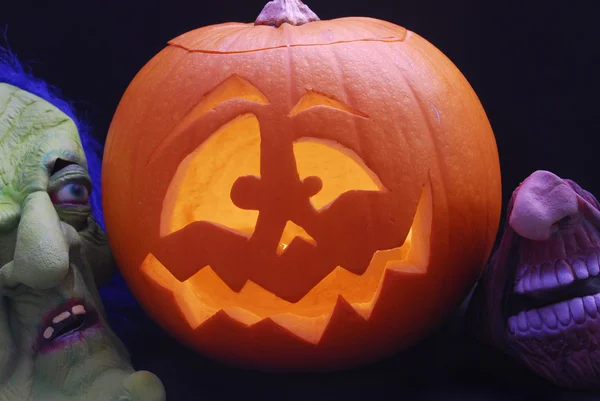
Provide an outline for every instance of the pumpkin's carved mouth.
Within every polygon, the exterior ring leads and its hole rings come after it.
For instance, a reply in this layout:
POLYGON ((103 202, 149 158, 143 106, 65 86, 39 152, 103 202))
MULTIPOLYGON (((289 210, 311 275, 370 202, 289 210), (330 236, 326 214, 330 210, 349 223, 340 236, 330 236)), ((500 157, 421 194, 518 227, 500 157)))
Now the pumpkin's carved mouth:
MULTIPOLYGON (((144 276, 174 297, 192 330, 196 329, 219 311, 223 311, 233 319, 247 326, 252 326, 266 319, 270 319, 286 330, 308 342, 318 344, 338 302, 346 302, 367 321, 377 301, 387 270, 412 274, 426 273, 429 260, 432 217, 432 202, 431 185, 428 179, 425 185, 409 232, 401 246, 391 249, 377 250, 372 256, 363 274, 354 273, 338 265, 296 302, 291 302, 278 296, 251 280, 246 280, 239 291, 235 291, 225 283, 222 272, 218 275, 212 265, 195 266, 196 273, 181 281, 165 266, 169 266, 172 258, 186 250, 178 249, 176 240, 164 246, 160 258, 150 253, 142 263, 141 270, 144 276)), ((205 222, 196 222, 186 227, 209 224, 216 228, 197 241, 204 252, 211 246, 207 235, 222 234, 240 241, 234 248, 214 252, 233 255, 239 252, 237 246, 248 240, 248 237, 205 222), (209 243, 208 248, 202 245, 205 240, 209 243)), ((188 263, 194 258, 187 250, 188 263)), ((305 265, 308 272, 312 265, 305 265)), ((290 276, 290 282, 294 283, 294 278, 290 276)), ((298 235, 290 244, 298 239, 298 235)), ((175 235, 184 231, 180 230, 175 235)))

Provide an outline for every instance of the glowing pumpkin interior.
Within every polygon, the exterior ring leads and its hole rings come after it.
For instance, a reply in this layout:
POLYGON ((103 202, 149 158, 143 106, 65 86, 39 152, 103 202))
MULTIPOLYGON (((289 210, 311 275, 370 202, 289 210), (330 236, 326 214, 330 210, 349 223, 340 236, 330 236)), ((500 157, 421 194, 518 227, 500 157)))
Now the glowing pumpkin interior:
MULTIPOLYGON (((259 280, 245 280, 239 289, 234 288, 209 264, 187 259, 186 273, 179 268, 181 263, 167 263, 150 253, 142 263, 142 273, 167 290, 172 291, 190 327, 196 328, 220 310, 245 325, 252 325, 268 318, 308 342, 318 343, 339 297, 343 297, 363 318, 368 319, 376 302, 385 269, 391 269, 409 274, 426 273, 429 259, 432 210, 431 188, 428 181, 423 184, 423 191, 407 236, 397 241, 402 246, 375 251, 365 271, 359 274, 350 271, 342 265, 336 266, 315 285, 306 289, 297 300, 265 289, 259 280)), ((161 237, 167 237, 200 222, 220 235, 230 235, 249 243, 255 233, 261 211, 252 209, 253 202, 235 201, 235 185, 243 178, 256 181, 261 179, 261 123, 253 113, 246 113, 224 124, 181 161, 169 186, 163 205, 160 228, 161 237)), ((311 189, 305 194, 317 217, 342 195, 351 191, 387 192, 377 176, 355 152, 333 141, 304 137, 292 143, 296 179, 311 189)), ((230 99, 241 99, 266 105, 269 101, 257 88, 235 74, 205 96, 183 120, 175 131, 180 133, 201 116, 230 99)), ((300 222, 289 219, 279 230, 274 258, 284 259, 292 241, 306 247, 319 248, 320 244, 300 222)), ((290 118, 314 107, 325 107, 364 118, 368 116, 326 95, 308 91, 288 113, 290 118)), ((301 279, 302 271, 279 272, 279 283, 301 279)), ((231 249, 219 249, 220 253, 235 253, 239 250, 232 245, 231 249)), ((303 266, 307 271, 314 266, 303 266)))

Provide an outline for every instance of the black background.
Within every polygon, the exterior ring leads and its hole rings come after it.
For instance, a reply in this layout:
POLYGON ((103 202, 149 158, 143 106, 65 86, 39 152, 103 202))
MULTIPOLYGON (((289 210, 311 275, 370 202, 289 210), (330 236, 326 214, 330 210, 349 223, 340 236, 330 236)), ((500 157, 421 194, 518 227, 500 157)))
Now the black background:
MULTIPOLYGON (((597 0, 567 1, 368 0, 307 0, 308 5, 323 19, 351 16, 366 16, 388 20, 418 33, 444 52, 462 71, 481 99, 496 135, 502 167, 504 207, 514 188, 534 170, 549 170, 564 178, 572 178, 592 193, 600 195, 597 164, 600 95, 600 4, 597 0)), ((150 369, 159 374, 167 387, 169 400, 222 400, 246 398, 305 400, 381 399, 468 400, 535 399, 574 400, 597 399, 598 395, 574 393, 558 389, 531 374, 509 358, 472 342, 469 338, 452 336, 444 330, 402 355, 363 369, 333 374, 292 375, 260 374, 224 368, 182 348, 154 329, 145 337, 127 341, 137 367, 150 369)), ((138 70, 172 38, 200 26, 230 21, 251 22, 264 6, 265 0, 183 0, 143 1, 107 0, 92 2, 66 0, 54 2, 3 0, 0 6, 0 26, 6 29, 10 46, 20 59, 31 66, 35 74, 61 89, 65 97, 75 102, 79 112, 86 115, 96 134, 103 139, 122 94, 138 70)))

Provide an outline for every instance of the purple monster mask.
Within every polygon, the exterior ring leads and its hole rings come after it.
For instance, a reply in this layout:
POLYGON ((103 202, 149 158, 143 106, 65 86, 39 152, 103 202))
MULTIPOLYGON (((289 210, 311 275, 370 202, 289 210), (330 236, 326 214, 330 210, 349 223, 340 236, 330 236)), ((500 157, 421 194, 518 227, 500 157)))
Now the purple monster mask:
POLYGON ((469 326, 479 339, 512 355, 534 372, 560 386, 578 389, 600 389, 600 210, 600 205, 594 196, 569 179, 562 179, 549 171, 535 171, 513 192, 507 211, 507 224, 499 247, 485 269, 471 300, 467 317, 469 326))

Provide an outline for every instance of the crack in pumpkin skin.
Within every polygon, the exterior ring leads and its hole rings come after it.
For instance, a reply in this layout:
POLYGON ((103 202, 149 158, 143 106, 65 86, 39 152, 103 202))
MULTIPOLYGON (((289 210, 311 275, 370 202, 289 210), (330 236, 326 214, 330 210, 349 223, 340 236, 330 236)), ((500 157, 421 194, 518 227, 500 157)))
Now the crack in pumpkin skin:
POLYGON ((396 43, 403 42, 410 36, 411 32, 388 22, 371 18, 359 17, 337 18, 333 27, 326 21, 318 21, 294 27, 284 24, 277 28, 265 26, 259 26, 249 23, 228 23, 203 27, 187 32, 168 42, 170 46, 177 47, 193 53, 226 54, 239 54, 259 52, 284 48, 340 45, 361 42, 381 42, 396 43), (208 35, 203 34, 210 31, 208 35))

